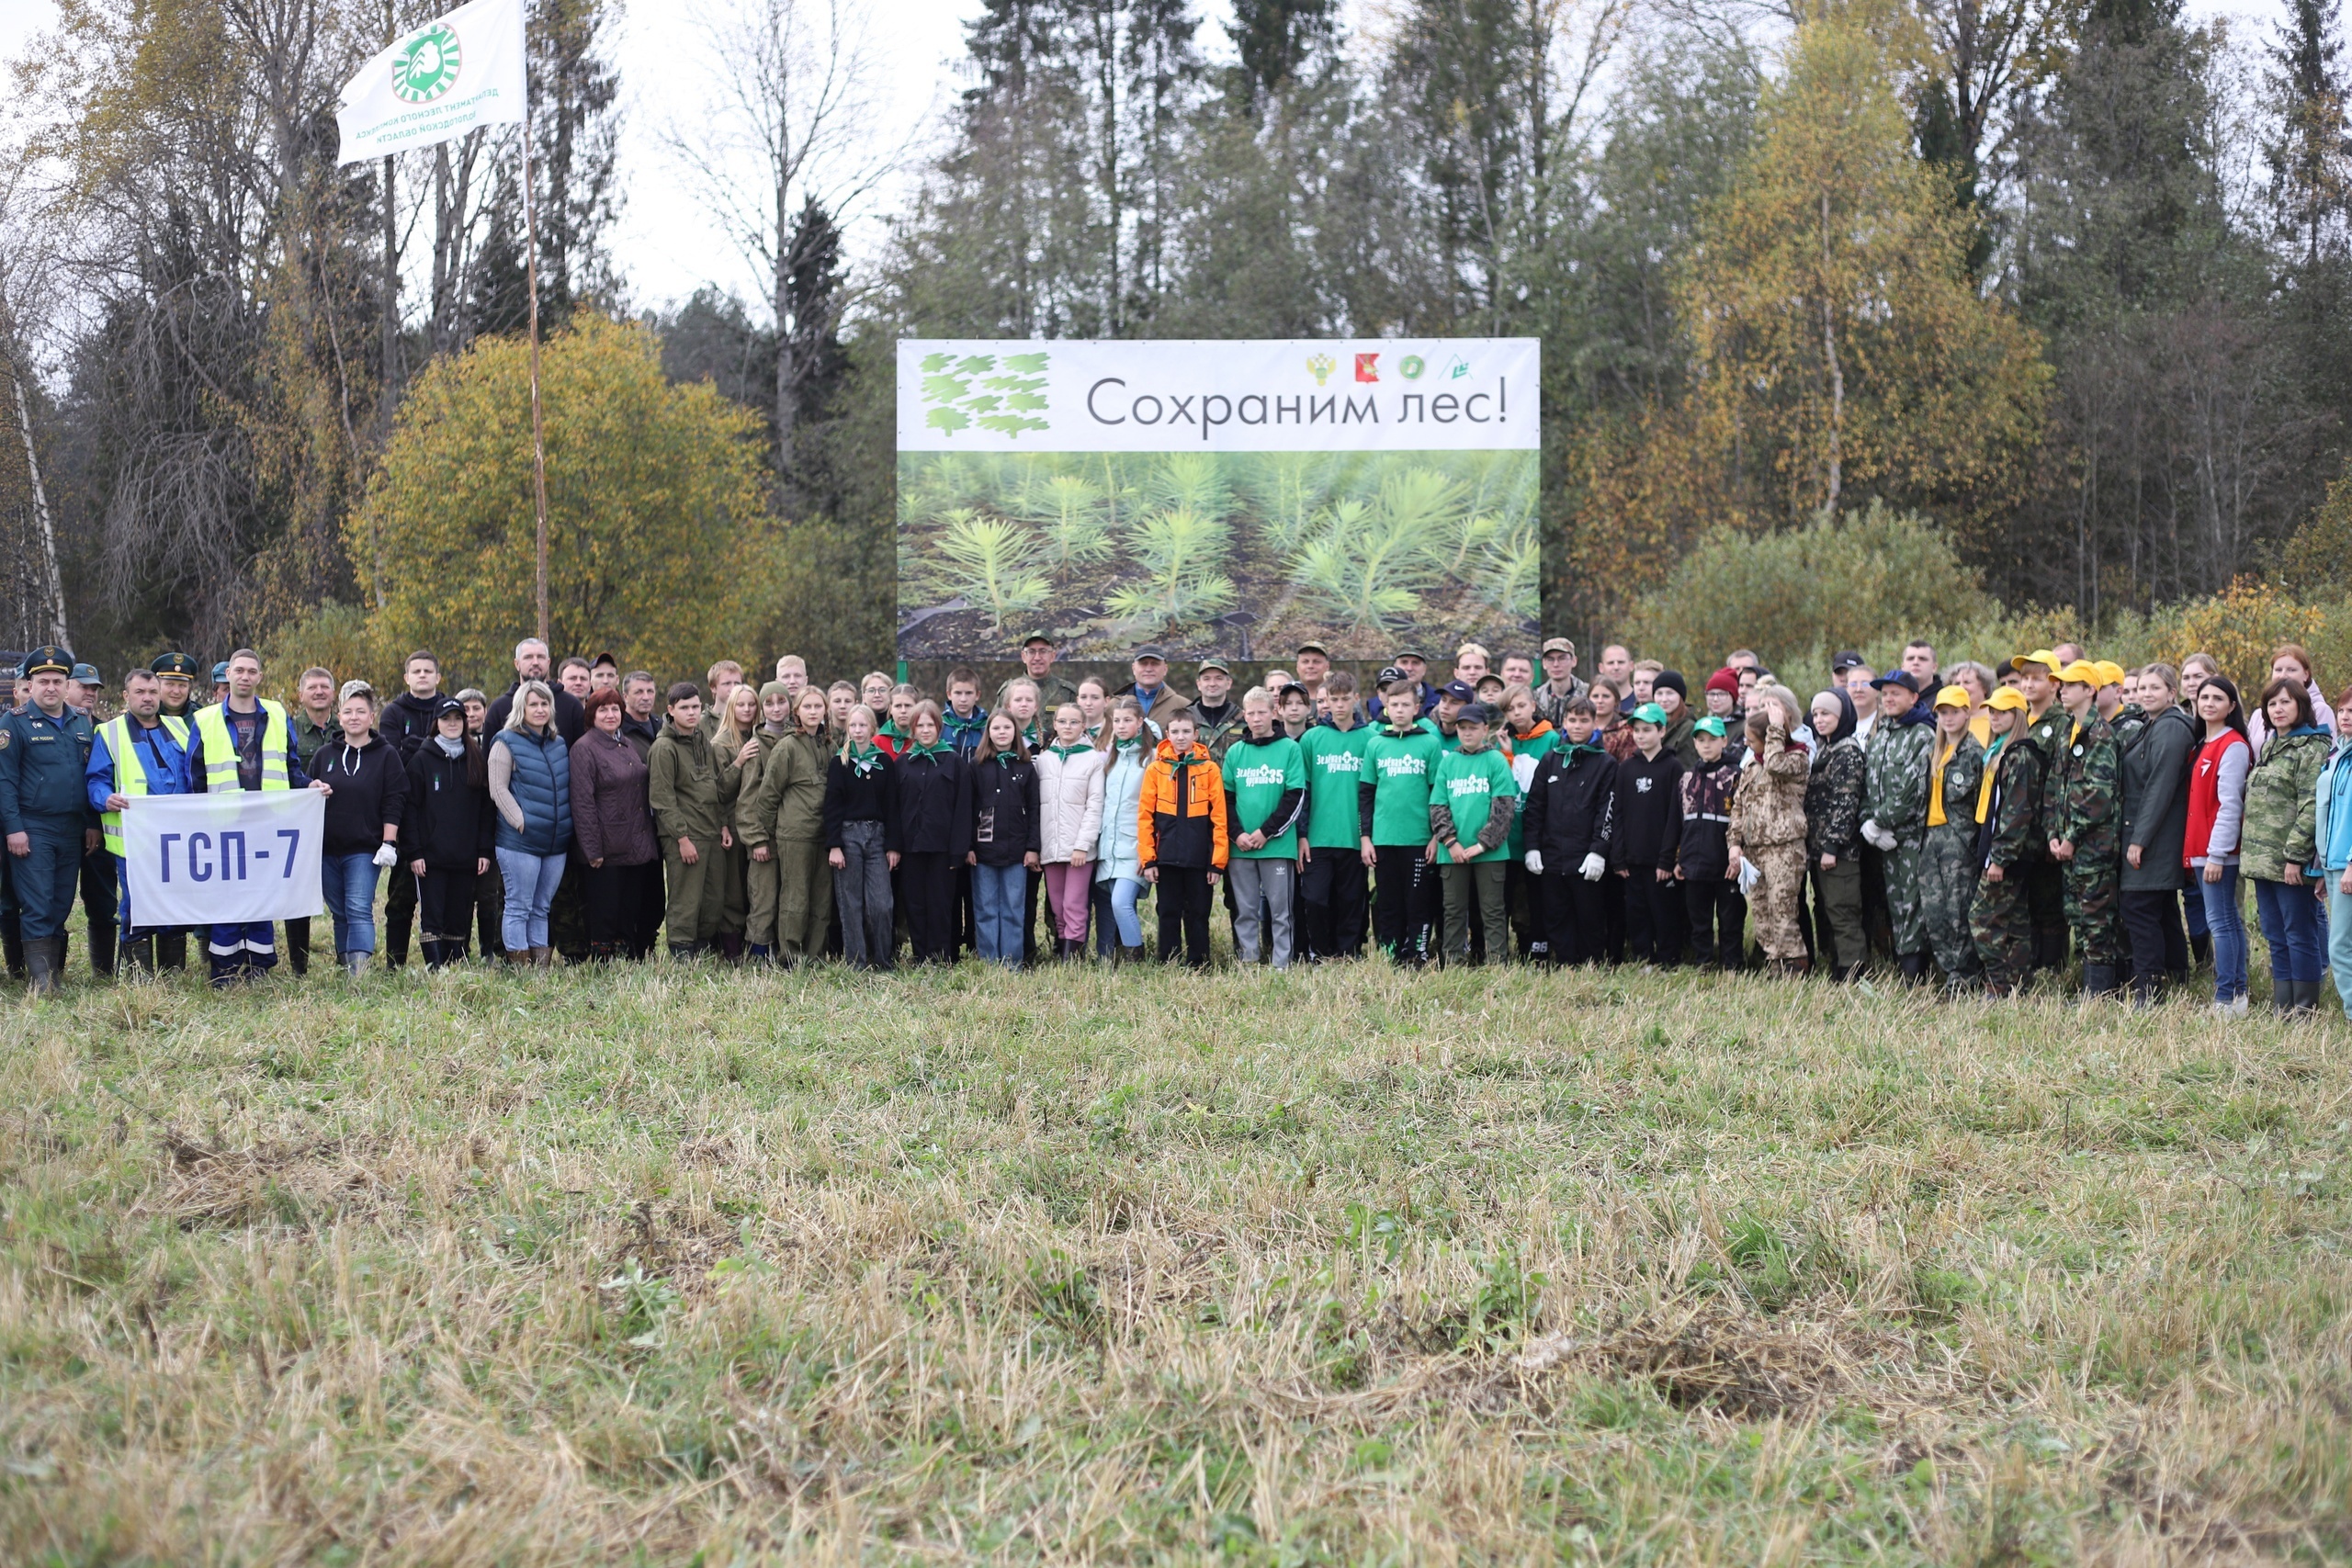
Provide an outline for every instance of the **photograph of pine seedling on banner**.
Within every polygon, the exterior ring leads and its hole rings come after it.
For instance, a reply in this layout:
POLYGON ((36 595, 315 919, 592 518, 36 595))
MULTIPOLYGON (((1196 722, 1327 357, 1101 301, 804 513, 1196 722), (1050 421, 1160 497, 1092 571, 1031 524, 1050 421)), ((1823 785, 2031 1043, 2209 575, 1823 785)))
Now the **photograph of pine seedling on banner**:
POLYGON ((1338 659, 1380 660, 1406 641, 1511 640, 1538 629, 1538 344, 1533 338, 1328 341, 900 341, 897 363, 899 652, 906 660, 1002 659, 1022 637, 1042 630, 1070 658, 1122 658, 1138 641, 1160 642, 1176 657, 1250 657, 1317 638, 1338 659))

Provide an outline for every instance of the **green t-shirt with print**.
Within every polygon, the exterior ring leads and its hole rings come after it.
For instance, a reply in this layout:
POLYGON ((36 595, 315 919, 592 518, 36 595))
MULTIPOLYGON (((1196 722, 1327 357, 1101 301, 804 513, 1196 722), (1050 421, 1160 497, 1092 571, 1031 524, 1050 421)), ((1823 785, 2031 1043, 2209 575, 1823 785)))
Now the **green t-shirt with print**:
POLYGON ((1356 849, 1360 841, 1359 788, 1365 777, 1365 758, 1373 731, 1361 726, 1343 731, 1329 726, 1313 727, 1299 742, 1306 762, 1308 795, 1307 842, 1312 849, 1356 849))
MULTIPOLYGON (((1449 807, 1457 840, 1465 845, 1473 844, 1487 821, 1497 797, 1514 798, 1520 794, 1509 761, 1498 747, 1490 743, 1476 752, 1455 750, 1443 755, 1433 772, 1430 788, 1433 803, 1449 807)), ((1503 861, 1509 853, 1508 843, 1499 843, 1492 849, 1474 856, 1474 862, 1503 861)))
MULTIPOLYGON (((1245 735, 1234 740, 1221 762, 1225 788, 1234 797, 1229 829, 1236 841, 1242 833, 1258 831, 1267 825, 1285 792, 1306 788, 1306 767, 1299 743, 1278 731, 1272 739, 1261 744, 1245 735)), ((1256 850, 1233 849, 1234 857, 1257 859, 1295 859, 1298 849, 1295 818, 1290 828, 1256 850)))
POLYGON ((1366 748, 1366 780, 1375 786, 1372 837, 1375 846, 1426 846, 1430 839, 1428 811, 1431 776, 1444 750, 1440 738, 1432 727, 1419 725, 1401 737, 1386 728, 1375 731, 1366 748))

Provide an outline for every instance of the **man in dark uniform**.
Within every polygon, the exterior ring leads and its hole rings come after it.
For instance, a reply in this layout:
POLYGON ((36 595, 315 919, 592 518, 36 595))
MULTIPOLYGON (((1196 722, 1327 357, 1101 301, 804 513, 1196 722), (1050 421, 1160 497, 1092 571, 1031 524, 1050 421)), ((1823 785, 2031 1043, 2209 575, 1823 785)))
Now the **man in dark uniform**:
POLYGON ((64 957, 64 934, 84 857, 97 842, 98 829, 85 793, 84 776, 93 733, 87 717, 68 708, 63 699, 74 661, 69 651, 51 644, 28 653, 24 669, 31 700, 0 718, 0 824, 11 859, 28 976, 35 995, 56 992, 64 957))
POLYGON ((197 705, 193 697, 193 683, 198 672, 198 662, 185 652, 170 651, 158 655, 148 667, 159 679, 163 690, 159 714, 164 716, 188 719, 197 705))
MULTIPOLYGON (((115 972, 117 947, 116 914, 118 905, 116 859, 103 840, 85 854, 80 870, 80 891, 91 948, 90 960, 94 974, 111 977, 115 972)), ((76 661, 69 677, 66 696, 69 710, 81 714, 94 734, 100 719, 96 705, 105 685, 100 671, 91 664, 76 661)))

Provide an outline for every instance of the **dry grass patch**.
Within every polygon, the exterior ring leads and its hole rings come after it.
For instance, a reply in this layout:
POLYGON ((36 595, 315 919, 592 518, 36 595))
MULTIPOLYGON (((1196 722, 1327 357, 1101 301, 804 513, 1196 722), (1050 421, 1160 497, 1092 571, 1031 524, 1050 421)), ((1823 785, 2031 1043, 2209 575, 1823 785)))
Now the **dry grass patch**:
POLYGON ((12 1562, 721 1562, 818 1559, 1329 1562, 2269 1562, 2352 1557, 2352 1066, 2340 1023, 2217 1022, 2200 1010, 1940 1006, 1905 994, 1633 975, 1115 975, 724 976, 660 967, 605 976, 377 979, 353 1005, 332 981, 222 1000, 180 986, 88 991, 1 1020, 0 1352, 0 1558, 12 1562))

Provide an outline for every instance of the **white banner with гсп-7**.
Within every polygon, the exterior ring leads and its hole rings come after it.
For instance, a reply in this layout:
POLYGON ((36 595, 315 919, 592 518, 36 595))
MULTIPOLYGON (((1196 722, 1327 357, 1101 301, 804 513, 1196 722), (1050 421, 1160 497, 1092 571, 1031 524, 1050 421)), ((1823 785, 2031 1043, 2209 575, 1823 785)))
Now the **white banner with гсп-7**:
POLYGON ((312 789, 131 797, 122 814, 125 872, 131 919, 137 927, 199 926, 310 918, 323 909, 321 867, 325 797, 312 789))

